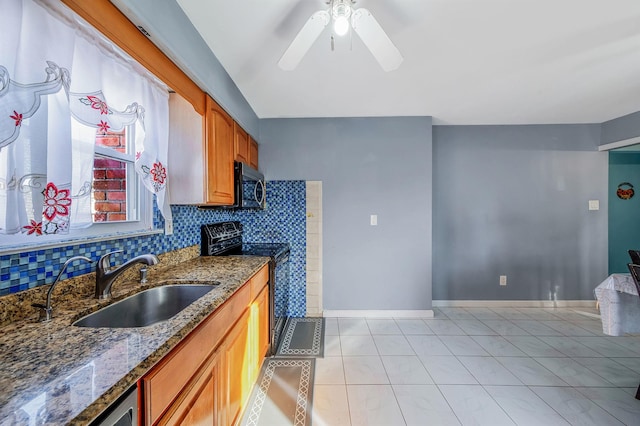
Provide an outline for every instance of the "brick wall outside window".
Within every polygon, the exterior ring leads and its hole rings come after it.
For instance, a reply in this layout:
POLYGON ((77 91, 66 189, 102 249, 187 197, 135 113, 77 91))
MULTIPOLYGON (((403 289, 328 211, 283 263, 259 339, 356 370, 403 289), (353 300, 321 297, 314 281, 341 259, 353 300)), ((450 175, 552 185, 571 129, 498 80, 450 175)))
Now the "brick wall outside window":
MULTIPOLYGON (((94 171, 93 194, 94 204, 93 208, 94 214, 94 222, 117 221, 122 221, 127 219, 127 213, 126 202, 127 198, 126 191, 127 163, 118 160, 101 157, 94 158, 94 171)), ((106 134, 96 136, 96 145, 108 147, 120 152, 126 153, 126 140, 125 131, 120 132, 110 132, 106 134)))

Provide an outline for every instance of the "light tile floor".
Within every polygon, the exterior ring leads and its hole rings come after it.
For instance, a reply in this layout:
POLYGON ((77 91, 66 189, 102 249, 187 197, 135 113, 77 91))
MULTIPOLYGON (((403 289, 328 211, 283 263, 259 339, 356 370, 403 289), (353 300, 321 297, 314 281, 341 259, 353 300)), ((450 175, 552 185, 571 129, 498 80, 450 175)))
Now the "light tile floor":
POLYGON ((640 336, 611 337, 603 334, 600 319, 581 314, 572 309, 522 308, 436 308, 434 319, 392 319, 326 318, 325 357, 316 360, 313 412, 313 426, 478 425, 640 425, 640 401, 634 398, 640 379, 640 336))

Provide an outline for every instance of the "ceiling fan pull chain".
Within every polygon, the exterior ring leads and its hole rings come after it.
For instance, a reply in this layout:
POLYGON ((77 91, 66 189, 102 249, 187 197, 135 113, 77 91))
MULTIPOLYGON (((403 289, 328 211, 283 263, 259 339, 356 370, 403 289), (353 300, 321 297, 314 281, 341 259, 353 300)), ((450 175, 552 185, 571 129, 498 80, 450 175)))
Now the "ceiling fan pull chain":
POLYGON ((350 47, 350 51, 353 51, 353 30, 351 25, 350 24, 349 31, 349 37, 350 47))
POLYGON ((331 51, 333 52, 335 49, 334 41, 334 37, 335 36, 331 35, 331 51))

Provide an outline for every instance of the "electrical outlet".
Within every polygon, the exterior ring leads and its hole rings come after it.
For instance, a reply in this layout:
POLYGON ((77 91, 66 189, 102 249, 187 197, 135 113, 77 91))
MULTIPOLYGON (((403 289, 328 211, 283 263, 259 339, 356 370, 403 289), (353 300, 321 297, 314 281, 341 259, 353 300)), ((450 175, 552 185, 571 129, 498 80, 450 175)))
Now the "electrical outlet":
POLYGON ((166 221, 164 230, 165 235, 172 235, 173 233, 173 225, 172 221, 166 221))
POLYGON ((373 226, 377 226, 377 219, 378 219, 377 215, 373 214, 371 215, 370 216, 370 225, 373 226))
POLYGON ((499 282, 500 286, 506 286, 507 284, 507 276, 505 275, 501 275, 499 279, 499 282))

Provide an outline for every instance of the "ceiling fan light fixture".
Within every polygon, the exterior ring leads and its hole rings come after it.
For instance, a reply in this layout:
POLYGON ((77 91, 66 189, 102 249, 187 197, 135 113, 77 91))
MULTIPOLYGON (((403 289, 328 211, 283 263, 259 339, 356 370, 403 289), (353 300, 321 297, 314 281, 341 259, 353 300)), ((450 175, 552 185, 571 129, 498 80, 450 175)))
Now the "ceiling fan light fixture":
POLYGON ((340 16, 334 20, 334 29, 335 33, 339 36, 343 36, 344 35, 348 32, 349 28, 349 21, 346 17, 342 16, 340 16))
POLYGON ((349 3, 349 0, 335 0, 332 6, 332 17, 334 21, 334 32, 339 36, 343 36, 348 32, 350 24, 350 18, 352 13, 352 9, 349 3))
MULTIPOLYGON (((369 11, 364 8, 353 9, 354 0, 325 0, 330 7, 316 12, 309 18, 295 37, 278 62, 279 67, 286 71, 294 70, 304 56, 328 25, 333 20, 335 34, 341 36, 352 30, 362 41, 385 72, 393 71, 399 67, 403 60, 402 55, 381 26, 369 11)), ((331 40, 333 51, 333 34, 331 40)))

